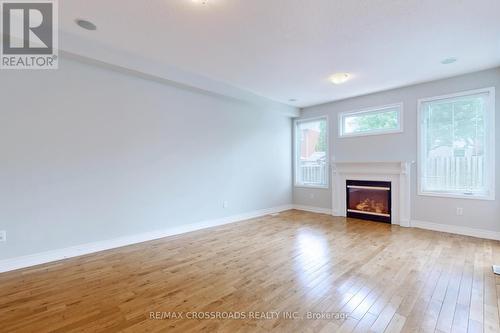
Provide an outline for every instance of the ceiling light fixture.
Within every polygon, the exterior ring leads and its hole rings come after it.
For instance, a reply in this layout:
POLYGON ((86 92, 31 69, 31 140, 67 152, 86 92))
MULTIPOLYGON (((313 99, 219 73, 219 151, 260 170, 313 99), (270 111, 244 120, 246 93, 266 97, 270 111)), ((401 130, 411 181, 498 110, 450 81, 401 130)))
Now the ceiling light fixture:
POLYGON ((82 28, 87 30, 94 31, 97 29, 97 26, 93 23, 87 20, 82 19, 78 19, 74 21, 76 22, 76 24, 82 28))
POLYGON ((206 5, 208 4, 208 0, 192 0, 193 2, 197 4, 206 5))
POLYGON ((446 58, 441 61, 441 64, 451 64, 457 61, 458 59, 455 57, 448 57, 450 58, 446 58))
POLYGON ((294 99, 290 99, 287 101, 291 102, 295 102, 298 100, 294 99))
POLYGON ((340 84, 344 83, 350 79, 351 77, 352 76, 348 73, 335 73, 330 77, 330 81, 334 84, 340 84))

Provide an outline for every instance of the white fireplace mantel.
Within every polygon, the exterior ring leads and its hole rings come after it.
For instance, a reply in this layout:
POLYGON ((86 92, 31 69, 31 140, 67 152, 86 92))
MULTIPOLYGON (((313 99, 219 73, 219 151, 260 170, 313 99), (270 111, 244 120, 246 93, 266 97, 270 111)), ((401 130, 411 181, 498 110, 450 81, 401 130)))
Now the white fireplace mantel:
POLYGON ((396 224, 406 227, 410 227, 410 213, 411 207, 410 203, 411 165, 414 162, 400 161, 392 162, 332 162, 332 212, 334 216, 346 216, 346 180, 358 180, 387 181, 391 182, 392 189, 391 193, 392 209, 392 224, 396 224))

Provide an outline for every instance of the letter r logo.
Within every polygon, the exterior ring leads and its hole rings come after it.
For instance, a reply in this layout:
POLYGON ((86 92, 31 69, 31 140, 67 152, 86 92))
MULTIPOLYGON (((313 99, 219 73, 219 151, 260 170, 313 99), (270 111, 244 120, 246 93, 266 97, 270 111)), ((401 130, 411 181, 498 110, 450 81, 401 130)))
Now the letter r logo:
POLYGON ((2 3, 2 31, 4 36, 3 43, 3 54, 53 54, 53 3, 49 2, 21 2, 7 1, 2 3))

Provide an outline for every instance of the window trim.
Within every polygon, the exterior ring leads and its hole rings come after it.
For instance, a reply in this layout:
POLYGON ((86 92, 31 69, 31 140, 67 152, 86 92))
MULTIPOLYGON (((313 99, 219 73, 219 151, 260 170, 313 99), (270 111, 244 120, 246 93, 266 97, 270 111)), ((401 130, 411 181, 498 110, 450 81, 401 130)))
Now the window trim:
POLYGON ((418 99, 417 104, 417 190, 418 196, 425 196, 462 199, 485 200, 495 200, 495 169, 495 148, 495 87, 486 87, 488 88, 475 89, 449 94, 418 99), (487 103, 486 116, 486 120, 488 124, 486 128, 488 137, 486 141, 487 145, 485 157, 485 163, 490 166, 487 172, 486 178, 489 186, 487 195, 471 194, 464 194, 449 192, 424 191, 422 182, 423 178, 423 169, 424 153, 425 146, 422 141, 424 139, 423 134, 424 127, 422 126, 423 116, 423 103, 471 95, 475 95, 488 92, 489 96, 487 103))
POLYGON ((293 178, 294 187, 299 188, 322 189, 328 189, 330 182, 330 154, 329 156, 330 148, 330 138, 329 127, 330 129, 329 119, 328 115, 317 116, 304 118, 298 118, 294 119, 293 126, 293 145, 294 149, 293 154, 294 163, 293 178), (315 121, 317 120, 325 120, 326 124, 326 140, 327 144, 326 151, 326 162, 327 166, 326 179, 326 185, 311 185, 299 183, 297 181, 297 173, 299 161, 298 154, 300 150, 299 145, 297 133, 298 124, 308 122, 315 121))
POLYGON ((338 113, 338 138, 344 138, 364 136, 382 135, 400 133, 404 131, 403 127, 404 103, 402 102, 373 107, 369 107, 350 111, 342 112, 338 113), (377 111, 381 111, 385 109, 393 108, 395 107, 399 107, 398 112, 398 128, 394 129, 383 129, 354 133, 344 133, 344 123, 343 119, 347 116, 349 116, 367 113, 376 113, 377 111))

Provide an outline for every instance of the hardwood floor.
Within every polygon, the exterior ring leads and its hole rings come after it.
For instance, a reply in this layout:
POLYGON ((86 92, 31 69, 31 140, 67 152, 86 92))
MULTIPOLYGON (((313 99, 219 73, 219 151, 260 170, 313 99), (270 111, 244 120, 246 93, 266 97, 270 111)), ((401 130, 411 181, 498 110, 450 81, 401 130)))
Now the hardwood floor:
POLYGON ((295 211, 289 211, 280 214, 162 239, 18 271, 0 274, 0 332, 187 332, 208 331, 235 332, 269 331, 294 332, 499 332, 500 279, 491 273, 491 264, 500 262, 500 242, 350 219, 336 218, 326 215, 295 211), (246 319, 186 319, 187 316, 235 316, 239 313, 246 319), (336 316, 341 318, 307 319, 308 312, 316 316, 336 316), (175 318, 165 319, 166 313, 183 312, 175 318), (249 319, 250 315, 270 318, 249 319))

